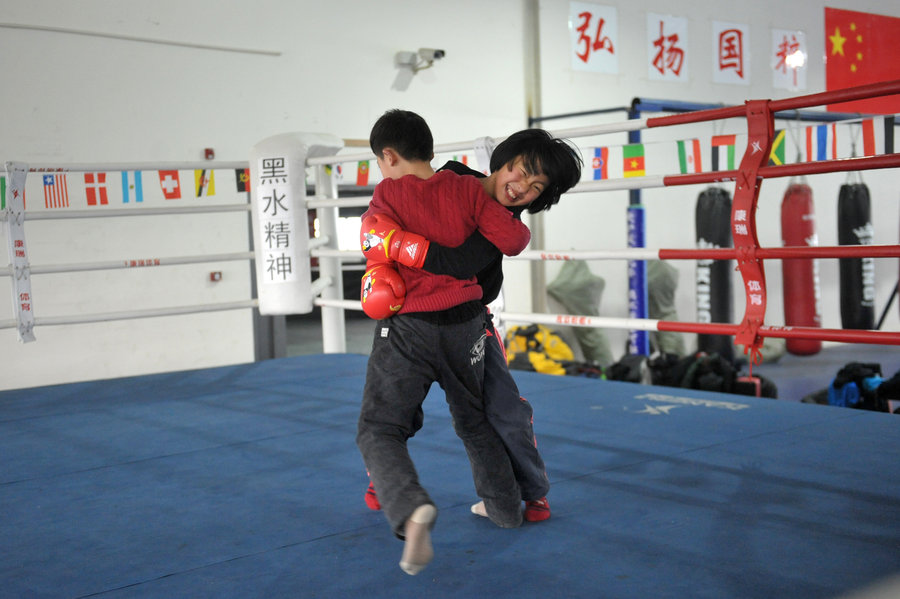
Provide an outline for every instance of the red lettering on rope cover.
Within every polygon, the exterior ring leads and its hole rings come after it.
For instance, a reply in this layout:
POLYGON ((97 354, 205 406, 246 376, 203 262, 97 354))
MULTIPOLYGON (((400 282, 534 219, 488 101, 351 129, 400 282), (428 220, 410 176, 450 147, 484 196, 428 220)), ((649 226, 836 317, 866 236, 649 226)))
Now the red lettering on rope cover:
POLYGON ((774 132, 772 113, 767 100, 747 101, 746 110, 748 133, 748 144, 739 169, 732 208, 732 230, 735 248, 739 256, 738 266, 745 284, 746 301, 744 317, 735 336, 735 344, 744 345, 744 353, 750 353, 750 375, 753 363, 758 363, 761 357, 760 350, 763 340, 759 333, 764 321, 767 298, 763 262, 755 256, 759 246, 755 220, 760 184, 759 169, 766 165, 774 132))

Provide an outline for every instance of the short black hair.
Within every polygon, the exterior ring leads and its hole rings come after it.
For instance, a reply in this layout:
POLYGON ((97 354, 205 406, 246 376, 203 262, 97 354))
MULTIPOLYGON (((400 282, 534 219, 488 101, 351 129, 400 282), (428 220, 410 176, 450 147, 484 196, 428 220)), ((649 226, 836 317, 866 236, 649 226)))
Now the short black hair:
POLYGON ((370 147, 376 156, 382 156, 383 150, 389 147, 393 149, 403 158, 407 160, 419 160, 430 161, 433 157, 433 136, 425 120, 419 115, 413 112, 399 109, 392 109, 384 113, 374 124, 369 137, 370 147))
POLYGON ((559 202, 561 195, 573 187, 580 181, 583 162, 578 150, 567 140, 555 137, 544 129, 527 129, 512 134, 495 147, 491 156, 490 163, 491 173, 514 162, 516 158, 521 157, 525 168, 532 173, 545 174, 549 180, 549 186, 527 208, 528 213, 534 214, 546 210, 559 202))

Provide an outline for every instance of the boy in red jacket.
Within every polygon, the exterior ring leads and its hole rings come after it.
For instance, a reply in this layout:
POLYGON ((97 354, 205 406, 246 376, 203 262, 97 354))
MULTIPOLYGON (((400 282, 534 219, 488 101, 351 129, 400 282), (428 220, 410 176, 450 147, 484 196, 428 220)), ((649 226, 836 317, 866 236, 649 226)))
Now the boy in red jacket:
MULTIPOLYGON (((474 278, 463 280, 397 264, 401 282, 373 280, 374 287, 386 285, 406 295, 396 316, 378 322, 369 360, 356 440, 391 528, 405 543, 400 565, 407 574, 418 574, 434 557, 429 533, 438 514, 433 502, 420 484, 406 444, 421 426, 422 405, 430 385, 436 381, 444 389, 457 435, 462 439, 470 460, 476 491, 484 502, 486 515, 500 527, 516 527, 522 523, 521 496, 505 446, 486 418, 482 393, 487 322, 481 300, 483 291, 474 278)), ((506 209, 489 197, 475 178, 462 177, 448 171, 436 174, 429 163, 433 156, 433 138, 423 118, 409 111, 391 110, 378 119, 370 135, 370 144, 385 178, 376 188, 367 215, 373 215, 405 230, 413 230, 444 246, 458 246, 477 230, 505 255, 521 253, 530 240, 530 231, 506 209)), ((391 260, 387 246, 394 241, 368 235, 365 252, 370 266, 391 260)), ((389 274, 392 265, 386 263, 382 268, 389 274)))

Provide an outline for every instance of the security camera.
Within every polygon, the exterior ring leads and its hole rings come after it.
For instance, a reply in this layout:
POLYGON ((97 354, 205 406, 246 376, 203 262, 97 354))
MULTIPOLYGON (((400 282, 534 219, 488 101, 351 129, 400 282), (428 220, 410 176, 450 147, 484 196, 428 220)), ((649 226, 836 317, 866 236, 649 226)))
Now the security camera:
POLYGON ((426 61, 431 62, 435 60, 443 58, 445 55, 445 51, 441 49, 427 48, 420 48, 418 51, 420 58, 426 61))

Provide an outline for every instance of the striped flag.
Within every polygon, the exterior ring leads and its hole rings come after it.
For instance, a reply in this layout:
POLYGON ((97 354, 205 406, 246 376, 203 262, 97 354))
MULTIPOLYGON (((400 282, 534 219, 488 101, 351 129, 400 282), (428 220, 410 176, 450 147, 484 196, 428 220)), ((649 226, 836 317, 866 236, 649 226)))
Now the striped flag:
POLYGON ((45 208, 60 208, 69 206, 67 187, 66 175, 52 175, 48 174, 43 176, 43 185, 45 204, 45 208))
POLYGON ((195 193, 195 197, 206 197, 215 195, 215 190, 214 171, 205 169, 194 170, 195 193))
POLYGON ((836 145, 836 125, 833 123, 829 125, 826 124, 806 127, 806 139, 807 161, 819 161, 833 159, 837 157, 836 145))
POLYGON ((238 192, 250 192, 250 173, 249 169, 235 169, 236 181, 236 188, 238 192))
POLYGON ((636 177, 645 175, 645 167, 644 144, 630 144, 623 146, 623 171, 624 177, 636 177))
POLYGON ((356 185, 360 186, 364 186, 368 185, 369 173, 369 160, 358 161, 357 178, 356 185))
POLYGON ((84 179, 87 201, 87 206, 108 205, 108 196, 106 184, 106 173, 84 173, 84 179))
POLYGON ((777 166, 785 164, 785 130, 775 130, 775 134, 773 140, 768 163, 769 166, 777 166))
POLYGON ((892 114, 891 116, 879 117, 872 119, 865 119, 862 123, 864 155, 871 156, 894 153, 894 134, 895 118, 892 114))
POLYGON ((681 174, 694 173, 702 172, 700 140, 695 138, 691 140, 681 140, 677 141, 679 164, 681 174))
POLYGON ((735 170, 735 155, 736 135, 717 135, 712 137, 711 141, 712 149, 712 171, 727 170, 735 170))
POLYGON ((121 171, 122 203, 130 203, 133 192, 134 203, 143 203, 142 184, 142 175, 141 171, 121 171))
POLYGON ((166 200, 177 199, 181 199, 181 194, 179 176, 179 172, 176 170, 162 170, 158 172, 160 183, 160 185, 166 200))
POLYGON ((601 180, 608 179, 608 165, 609 147, 597 147, 595 149, 593 161, 592 160, 593 176, 593 180, 601 180))

